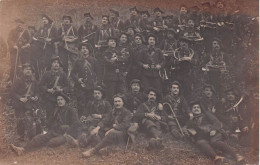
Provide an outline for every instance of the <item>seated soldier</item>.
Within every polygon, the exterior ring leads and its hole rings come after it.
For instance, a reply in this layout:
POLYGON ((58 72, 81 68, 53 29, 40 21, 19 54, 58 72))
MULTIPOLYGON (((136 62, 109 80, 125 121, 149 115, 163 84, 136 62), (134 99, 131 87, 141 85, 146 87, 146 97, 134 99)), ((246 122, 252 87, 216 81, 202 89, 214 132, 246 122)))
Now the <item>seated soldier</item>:
MULTIPOLYGON (((36 136, 23 147, 18 147, 11 144, 11 148, 18 156, 31 151, 37 148, 39 148, 45 146, 52 147, 56 147, 61 145, 67 142, 66 133, 67 132, 72 132, 74 131, 70 129, 73 129, 74 125, 77 125, 78 121, 77 111, 74 109, 68 106, 69 99, 65 94, 61 93, 57 93, 56 96, 57 103, 57 107, 54 110, 53 116, 48 124, 50 128, 46 134, 41 134, 36 136)), ((71 136, 75 136, 73 135, 71 134, 71 136)))
POLYGON ((238 154, 236 154, 230 146, 224 142, 224 137, 222 133, 221 128, 222 125, 220 121, 211 114, 212 113, 206 112, 204 113, 201 106, 199 102, 191 102, 192 112, 194 116, 193 120, 188 121, 183 129, 185 135, 192 138, 198 146, 201 151, 212 159, 214 160, 215 164, 219 164, 223 162, 224 157, 218 156, 215 150, 215 149, 220 150, 225 153, 235 158, 236 158, 237 162, 241 162, 245 159, 244 158, 238 154))
POLYGON ((189 106, 186 100, 183 96, 182 93, 182 89, 180 84, 176 81, 175 81, 171 83, 169 89, 169 94, 165 96, 165 98, 163 100, 164 110, 168 117, 167 118, 167 123, 169 127, 171 133, 174 138, 174 139, 178 140, 184 137, 184 135, 181 129, 182 126, 186 123, 188 119, 192 119, 193 118, 193 114, 192 114, 189 106))
POLYGON ((83 128, 83 132, 79 138, 79 143, 80 145, 85 147, 90 144, 98 144, 96 143, 100 141, 100 136, 102 136, 103 135, 99 133, 94 139, 90 134, 90 133, 93 129, 97 127, 98 123, 103 119, 106 118, 107 114, 112 111, 112 107, 110 103, 109 102, 105 100, 105 94, 103 88, 99 86, 97 86, 94 88, 93 95, 93 100, 88 102, 88 103, 83 114, 80 119, 84 126, 83 127, 86 127, 87 131, 85 131, 84 132, 85 128, 83 128))
POLYGON ((145 132, 146 133, 151 135, 151 140, 150 138, 149 144, 147 148, 148 150, 153 149, 162 149, 163 147, 161 137, 160 139, 161 133, 161 124, 167 125, 163 122, 165 117, 164 117, 161 104, 157 103, 160 97, 158 92, 155 89, 151 88, 147 91, 148 95, 147 93, 148 100, 140 105, 137 109, 137 111, 134 115, 135 120, 139 123, 140 127, 143 127, 145 132))
POLYGON ((123 106, 126 102, 125 96, 120 94, 118 94, 113 97, 114 102, 114 109, 106 115, 106 117, 100 122, 99 122, 97 127, 92 130, 90 134, 93 135, 97 135, 98 133, 106 128, 110 128, 107 132, 106 130, 105 136, 102 140, 102 141, 98 143, 95 147, 88 150, 82 153, 84 158, 85 157, 90 157, 101 149, 109 145, 113 144, 117 144, 121 145, 124 144, 127 137, 127 131, 130 125, 131 120, 132 116, 130 112, 123 106))
POLYGON ((225 91, 225 100, 224 102, 219 109, 218 113, 216 114, 221 122, 224 124, 224 129, 229 133, 231 137, 238 139, 241 145, 249 145, 245 143, 248 142, 249 140, 249 131, 251 118, 252 118, 250 109, 248 109, 244 101, 244 96, 240 97, 238 93, 235 89, 230 88, 225 91))
POLYGON ((13 85, 11 91, 11 95, 13 103, 13 105, 12 105, 15 110, 15 115, 17 119, 17 131, 20 140, 24 140, 25 132, 27 132, 27 135, 29 139, 36 135, 36 127, 32 124, 34 123, 35 124, 35 121, 33 121, 33 116, 36 111, 39 107, 38 104, 39 106, 38 100, 39 102, 38 95, 39 93, 38 84, 35 79, 33 75, 32 67, 28 64, 24 64, 22 67, 23 71, 23 76, 19 79, 16 80, 13 85))

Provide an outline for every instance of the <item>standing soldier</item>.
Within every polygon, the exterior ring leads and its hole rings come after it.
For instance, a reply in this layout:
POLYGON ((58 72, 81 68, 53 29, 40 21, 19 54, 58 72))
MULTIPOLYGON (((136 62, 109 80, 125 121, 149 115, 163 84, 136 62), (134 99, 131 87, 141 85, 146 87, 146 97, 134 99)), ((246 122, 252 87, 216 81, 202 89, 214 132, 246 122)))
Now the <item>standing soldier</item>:
POLYGON ((164 13, 160 8, 156 8, 152 11, 154 11, 155 17, 153 21, 153 29, 155 35, 156 35, 158 42, 156 43, 160 43, 161 40, 162 42, 163 36, 162 37, 163 32, 162 34, 163 30, 166 30, 164 29, 168 28, 165 24, 164 19, 163 21, 162 14, 164 13))
POLYGON ((25 29, 23 20, 18 19, 16 20, 15 21, 16 25, 15 29, 12 29, 9 34, 8 36, 7 43, 9 48, 10 56, 10 76, 8 80, 12 82, 14 81, 13 77, 17 76, 17 68, 20 62, 23 64, 26 63, 31 62, 28 60, 30 60, 28 56, 28 49, 30 46, 30 42, 29 44, 30 38, 28 31, 28 30, 25 29))
POLYGON ((149 144, 147 149, 159 149, 163 148, 162 141, 160 137, 161 135, 161 124, 164 123, 165 117, 161 105, 157 103, 160 99, 160 93, 159 93, 154 89, 151 88, 147 90, 147 96, 148 100, 140 105, 137 109, 137 111, 134 115, 135 120, 139 123, 140 127, 144 127, 143 128, 145 132, 146 133, 151 135, 151 139, 149 140, 149 144))
POLYGON ((32 118, 33 120, 33 114, 36 109, 38 109, 39 93, 38 84, 34 78, 33 75, 32 68, 29 64, 25 64, 21 67, 23 67, 23 75, 21 78, 14 82, 11 92, 12 100, 13 98, 13 106, 15 110, 15 115, 17 119, 17 132, 21 140, 24 140, 25 132, 26 130, 27 132, 27 137, 30 139, 34 136, 36 135, 35 129, 33 123, 32 118))
POLYGON ((118 37, 119 37, 119 36, 124 29, 124 24, 122 20, 121 20, 119 16, 119 12, 113 9, 110 9, 110 22, 111 26, 114 30, 115 32, 115 36, 118 37))
POLYGON ((142 80, 141 80, 143 85, 142 86, 146 89, 152 87, 157 89, 159 93, 162 93, 162 81, 160 75, 160 70, 164 68, 165 62, 165 60, 161 50, 155 47, 156 41, 156 37, 152 34, 151 33, 148 37, 148 46, 144 49, 141 52, 139 57, 138 55, 138 63, 141 68, 142 66, 142 80))
POLYGON ((57 30, 56 29, 54 26, 53 20, 51 20, 46 14, 42 15, 42 22, 43 24, 39 29, 34 36, 34 38, 37 42, 33 51, 32 55, 33 55, 34 66, 37 70, 36 75, 39 80, 44 73, 46 69, 47 65, 51 64, 50 63, 51 57, 54 53, 54 47, 53 42, 55 41, 56 37, 57 30))
POLYGON ((125 24, 125 28, 127 28, 131 26, 135 29, 133 30, 139 33, 141 32, 140 29, 141 31, 140 27, 140 23, 139 12, 136 7, 133 7, 129 9, 130 11, 130 18, 126 20, 125 24))
POLYGON ((153 26, 151 21, 149 20, 150 16, 150 15, 148 11, 142 11, 140 12, 141 16, 140 23, 140 28, 141 32, 140 32, 143 36, 147 37, 147 36, 152 30, 153 26))
POLYGON ((69 91, 69 85, 68 80, 66 75, 63 71, 61 67, 62 67, 62 64, 60 59, 58 56, 51 58, 51 67, 50 71, 48 71, 43 75, 41 80, 40 81, 40 85, 41 97, 47 113, 47 119, 48 121, 53 114, 52 110, 55 108, 56 100, 55 94, 59 93, 60 92, 68 93, 69 91))
POLYGON ((125 99, 124 95, 115 95, 113 99, 114 103, 114 107, 112 111, 108 113, 106 117, 100 122, 99 121, 98 126, 91 131, 91 135, 97 135, 100 131, 104 131, 104 128, 108 128, 110 129, 106 129, 105 137, 103 138, 101 142, 98 143, 95 147, 88 150, 82 153, 84 158, 85 157, 90 157, 101 149, 109 145, 113 144, 117 144, 121 145, 125 143, 127 136, 127 131, 130 125, 131 119, 132 118, 131 114, 124 106, 126 100, 125 99))
POLYGON ((92 20, 94 19, 91 15, 90 13, 86 13, 84 14, 85 22, 85 23, 79 27, 78 31, 78 35, 81 42, 86 43, 86 42, 90 43, 94 48, 94 42, 95 34, 97 30, 97 26, 94 24, 93 24, 92 20))
POLYGON ((92 52, 91 45, 89 44, 81 44, 79 47, 80 52, 81 56, 74 64, 71 72, 71 76, 75 83, 74 89, 76 97, 77 97, 78 112, 79 116, 81 116, 88 102, 92 97, 92 92, 94 88, 94 86, 98 81, 101 82, 100 73, 100 69, 95 58, 91 56, 91 50, 92 52))
POLYGON ((168 117, 167 119, 167 123, 169 126, 169 128, 174 139, 178 140, 182 138, 183 138, 184 135, 183 134, 181 128, 187 121, 188 120, 193 118, 193 114, 192 114, 189 106, 186 100, 183 96, 182 93, 182 89, 180 83, 176 81, 175 81, 170 84, 170 93, 167 95, 165 97, 162 102, 163 102, 164 107, 164 111, 165 111, 168 117))
POLYGON ((76 58, 78 53, 78 49, 76 45, 78 40, 77 32, 76 28, 72 26, 72 20, 71 16, 66 16, 66 15, 61 19, 63 19, 63 23, 60 24, 60 28, 58 30, 58 35, 57 39, 59 43, 58 51, 59 57, 60 57, 63 64, 63 68, 64 72, 68 74, 68 78, 69 77, 71 68, 71 64, 73 64, 76 58))

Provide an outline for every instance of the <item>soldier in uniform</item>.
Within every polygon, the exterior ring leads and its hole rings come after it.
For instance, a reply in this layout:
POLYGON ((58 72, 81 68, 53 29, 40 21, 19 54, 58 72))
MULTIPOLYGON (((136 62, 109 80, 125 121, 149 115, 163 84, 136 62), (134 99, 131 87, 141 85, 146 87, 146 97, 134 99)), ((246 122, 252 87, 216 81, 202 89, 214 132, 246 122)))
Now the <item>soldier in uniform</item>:
POLYGON ((39 88, 38 84, 33 75, 32 67, 28 64, 28 63, 23 65, 23 76, 19 79, 16 80, 13 85, 11 90, 11 94, 13 102, 13 106, 15 110, 15 115, 17 119, 17 132, 21 140, 24 140, 25 135, 25 131, 27 131, 27 137, 30 139, 34 136, 36 135, 36 129, 34 124, 33 126, 33 112, 40 107, 39 106, 38 100, 39 102, 39 88))
POLYGON ((140 33, 141 31, 140 27, 140 23, 139 10, 135 7, 133 7, 129 9, 130 13, 130 18, 125 21, 125 29, 131 26, 134 28, 134 31, 137 31, 135 32, 140 33))
POLYGON ((174 138, 174 139, 178 140, 183 138, 183 134, 180 127, 182 127, 187 121, 188 120, 193 118, 193 115, 188 104, 186 100, 183 96, 182 93, 182 89, 180 83, 176 81, 175 81, 170 84, 169 93, 170 94, 166 95, 162 102, 164 106, 164 110, 167 115, 167 123, 169 127, 171 133, 174 138))
POLYGON ((108 41, 109 48, 104 52, 104 74, 103 79, 106 87, 107 97, 107 98, 110 102, 112 98, 116 93, 126 93, 126 78, 128 71, 129 61, 126 61, 130 58, 125 57, 120 53, 116 47, 116 39, 114 38, 109 38, 108 41))
POLYGON ((29 63, 30 61, 28 54, 28 49, 30 46, 30 42, 29 44, 30 38, 28 31, 28 30, 25 29, 23 20, 18 19, 16 21, 15 19, 16 26, 15 28, 11 30, 8 36, 7 41, 8 46, 10 55, 10 76, 8 80, 12 82, 15 80, 13 80, 14 76, 17 76, 17 70, 19 63, 23 64, 25 63, 29 63))
POLYGON ((92 17, 90 13, 84 13, 85 23, 79 27, 78 31, 78 35, 81 42, 86 43, 88 42, 89 43, 94 47, 94 40, 96 33, 97 29, 98 29, 96 25, 92 22, 94 18, 92 17))
POLYGON ((203 106, 205 111, 210 112, 215 115, 217 112, 216 113, 219 103, 219 101, 216 95, 216 92, 214 86, 213 86, 209 84, 205 84, 203 87, 202 91, 202 95, 200 99, 200 102, 202 106, 203 106))
POLYGON ((55 94, 59 92, 69 93, 70 90, 68 80, 66 75, 63 71, 61 67, 62 67, 62 64, 60 58, 57 56, 51 58, 51 67, 50 71, 48 71, 43 75, 39 85, 41 94, 42 104, 46 110, 47 114, 47 119, 48 121, 53 114, 53 111, 51 111, 55 108, 56 100, 55 94))
POLYGON ((61 145, 65 143, 71 139, 67 139, 67 133, 71 132, 71 130, 76 123, 78 123, 78 118, 76 109, 74 109, 68 106, 69 99, 65 94, 61 93, 56 93, 55 99, 56 98, 57 107, 51 110, 53 111, 53 116, 51 116, 51 119, 48 124, 50 128, 46 134, 40 134, 36 136, 31 140, 23 147, 18 147, 11 144, 11 149, 19 156, 25 153, 27 153, 44 146, 52 147, 56 147, 61 145))
POLYGON ((147 89, 151 87, 155 88, 159 91, 158 92, 162 93, 162 81, 159 73, 160 69, 164 68, 165 64, 165 59, 160 49, 159 49, 155 47, 156 41, 156 37, 152 34, 151 33, 148 37, 148 46, 144 49, 143 49, 138 57, 138 63, 139 65, 142 69, 142 78, 141 80, 144 88, 147 89))
POLYGON ((149 12, 146 10, 147 11, 142 11, 140 12, 141 16, 140 23, 140 28, 141 32, 140 32, 144 37, 148 37, 147 36, 152 30, 153 26, 151 21, 149 20, 150 16, 149 12))
POLYGON ((140 80, 136 79, 133 79, 130 84, 131 87, 130 92, 126 93, 127 104, 127 108, 133 113, 136 113, 138 106, 142 103, 146 101, 146 96, 143 92, 142 90, 141 92, 141 84, 140 80))
POLYGON ((56 38, 57 32, 56 28, 54 26, 53 20, 51 20, 46 14, 42 15, 42 21, 43 25, 40 27, 34 36, 34 39, 37 41, 34 46, 32 54, 34 68, 36 68, 37 69, 36 76, 40 79, 44 72, 47 68, 46 67, 50 64, 51 58, 55 51, 54 46, 53 44, 56 38))
POLYGON ((63 64, 63 68, 64 72, 68 74, 68 78, 69 77, 71 69, 71 67, 69 68, 69 63, 70 65, 75 62, 76 57, 77 59, 78 49, 76 45, 78 40, 78 36, 76 28, 72 26, 72 20, 71 16, 64 15, 62 19, 63 19, 63 23, 60 24, 60 28, 58 30, 58 35, 57 39, 59 43, 58 51, 59 57, 60 57, 63 64))
POLYGON ((157 43, 160 43, 161 42, 163 38, 162 34, 163 30, 167 29, 168 28, 165 24, 164 19, 163 21, 162 15, 164 12, 159 8, 155 8, 153 11, 155 15, 155 17, 153 21, 153 31, 156 36, 158 41, 157 43))
POLYGON ((177 23, 178 22, 179 31, 180 31, 184 30, 187 22, 185 21, 187 21, 188 13, 188 9, 186 5, 181 5, 179 9, 179 14, 178 19, 177 23))
POLYGON ((215 149, 219 150, 231 156, 237 160, 237 162, 242 162, 244 159, 244 157, 238 154, 236 154, 230 146, 224 142, 225 138, 225 136, 222 131, 221 128, 222 125, 220 121, 210 113, 208 112, 203 112, 203 110, 200 104, 201 103, 194 101, 196 102, 191 102, 192 112, 194 116, 194 118, 193 119, 188 121, 183 129, 184 132, 186 136, 191 137, 191 138, 196 144, 201 151, 213 160, 215 164, 222 164, 224 157, 218 156, 215 150, 215 149))
POLYGON ((130 125, 131 120, 132 116, 130 112, 124 106, 126 102, 125 95, 121 95, 117 94, 119 95, 115 95, 113 99, 114 103, 114 107, 112 111, 108 113, 106 117, 100 122, 99 122, 97 127, 92 130, 90 134, 92 135, 96 135, 97 134, 105 128, 110 128, 108 129, 110 130, 106 131, 105 136, 102 140, 102 141, 98 143, 95 147, 88 150, 82 153, 84 158, 85 157, 90 157, 101 149, 109 145, 113 144, 117 144, 121 145, 125 143, 127 135, 127 131, 130 125))
POLYGON ((115 32, 115 37, 119 37, 119 36, 124 29, 124 24, 122 20, 121 20, 119 16, 119 12, 113 9, 110 9, 110 16, 109 14, 110 18, 110 23, 115 32))
POLYGON ((158 103, 160 99, 160 93, 157 92, 157 90, 151 88, 147 90, 147 101, 141 104, 137 109, 137 111, 134 115, 134 120, 142 127, 144 132, 151 135, 151 139, 149 140, 149 144, 147 149, 159 149, 163 148, 161 137, 161 124, 165 123, 165 117, 161 104, 158 103))
POLYGON ((98 83, 96 82, 101 82, 101 79, 99 75, 101 74, 100 68, 98 65, 97 60, 93 57, 90 55, 92 48, 91 50, 90 44, 80 44, 79 48, 81 55, 81 56, 74 64, 71 72, 71 76, 75 83, 74 88, 75 93, 77 100, 77 104, 78 112, 79 116, 81 116, 89 100, 90 101, 92 97, 92 92, 94 88, 94 85, 98 83))

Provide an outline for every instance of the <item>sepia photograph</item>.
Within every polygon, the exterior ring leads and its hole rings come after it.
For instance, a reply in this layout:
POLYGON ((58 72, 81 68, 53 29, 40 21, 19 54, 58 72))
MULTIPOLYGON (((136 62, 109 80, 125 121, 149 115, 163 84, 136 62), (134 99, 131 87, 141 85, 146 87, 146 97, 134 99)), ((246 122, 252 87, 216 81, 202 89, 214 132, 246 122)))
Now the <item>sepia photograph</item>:
POLYGON ((255 165, 259 164, 259 0, 253 0, 51 0, 0 0, 0 165, 255 165))

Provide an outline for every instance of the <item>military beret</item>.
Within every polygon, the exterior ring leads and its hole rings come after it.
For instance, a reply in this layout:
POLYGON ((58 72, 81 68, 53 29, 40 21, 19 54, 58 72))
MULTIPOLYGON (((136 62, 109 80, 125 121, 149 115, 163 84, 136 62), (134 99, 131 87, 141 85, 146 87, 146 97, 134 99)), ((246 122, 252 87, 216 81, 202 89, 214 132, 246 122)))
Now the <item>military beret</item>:
POLYGON ((113 10, 115 9, 110 9, 110 12, 113 13, 118 17, 119 17, 119 11, 113 10))

